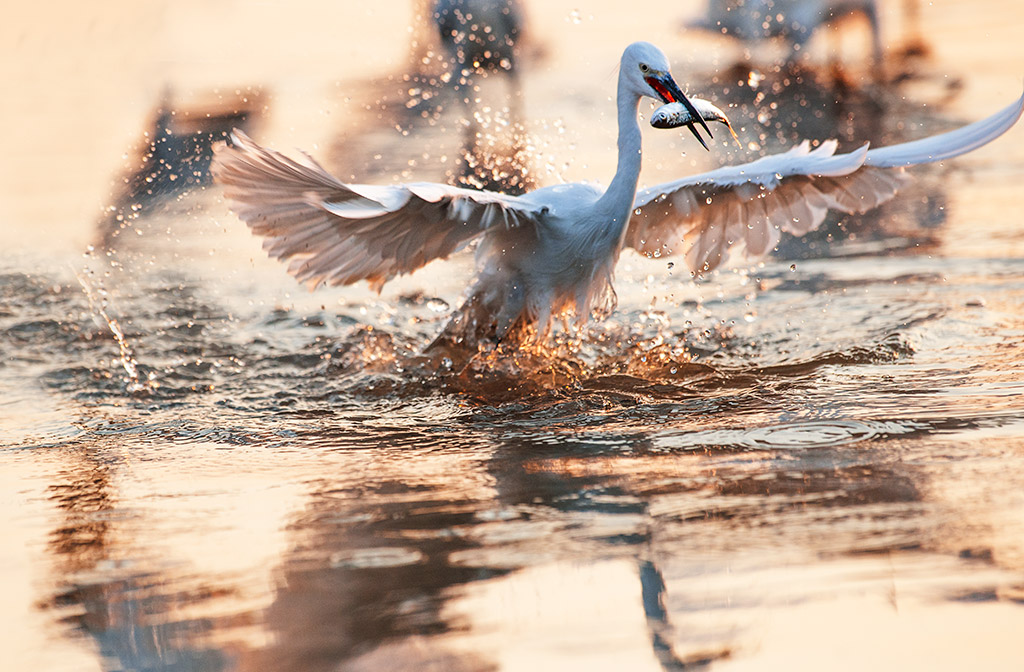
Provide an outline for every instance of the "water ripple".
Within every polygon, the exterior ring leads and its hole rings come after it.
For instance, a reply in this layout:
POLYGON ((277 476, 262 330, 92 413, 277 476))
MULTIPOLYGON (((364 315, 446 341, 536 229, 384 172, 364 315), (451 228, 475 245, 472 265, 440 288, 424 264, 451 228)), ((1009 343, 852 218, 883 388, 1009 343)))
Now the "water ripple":
POLYGON ((694 432, 680 436, 674 436, 668 441, 675 447, 725 447, 759 449, 788 450, 835 447, 886 437, 909 434, 926 430, 929 426, 923 423, 911 421, 814 420, 745 429, 719 429, 694 432))

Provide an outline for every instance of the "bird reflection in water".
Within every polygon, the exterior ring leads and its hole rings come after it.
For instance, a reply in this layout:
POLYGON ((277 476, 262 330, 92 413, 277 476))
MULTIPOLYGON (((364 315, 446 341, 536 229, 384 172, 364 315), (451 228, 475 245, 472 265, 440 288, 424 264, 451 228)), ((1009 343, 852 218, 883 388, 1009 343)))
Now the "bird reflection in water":
POLYGON ((183 619, 170 616, 183 609, 196 607, 221 596, 213 586, 203 583, 183 589, 180 577, 149 563, 157 553, 152 549, 139 548, 132 539, 131 524, 136 514, 126 510, 118 491, 120 461, 111 457, 117 450, 116 441, 99 442, 65 454, 74 456, 48 491, 59 512, 47 549, 54 561, 54 575, 61 578, 50 599, 40 607, 54 611, 64 624, 95 641, 104 660, 117 661, 117 669, 132 670, 168 669, 218 671, 231 669, 229 654, 208 642, 209 633, 225 624, 220 618, 183 619))
MULTIPOLYGON (((573 656, 573 600, 589 597, 562 586, 574 567, 614 559, 632 571, 614 574, 615 585, 585 584, 592 600, 623 592, 633 596, 621 617, 645 624, 647 638, 630 641, 648 647, 664 671, 701 667, 748 650, 760 633, 748 612, 785 613, 803 584, 762 581, 779 568, 810 572, 837 557, 846 563, 827 591, 877 595, 887 584, 866 557, 934 558, 959 545, 975 554, 978 519, 938 514, 945 502, 934 494, 935 461, 906 458, 906 436, 915 433, 947 451, 949 437, 965 421, 876 423, 821 419, 779 425, 777 419, 792 403, 794 390, 818 385, 807 369, 736 378, 731 385, 679 391, 673 400, 592 391, 538 400, 516 414, 507 407, 477 406, 457 421, 423 412, 435 399, 427 393, 405 401, 420 409, 354 430, 346 414, 324 413, 315 422, 282 408, 270 424, 292 427, 284 453, 256 444, 255 453, 270 453, 261 468, 253 455, 230 454, 223 463, 271 471, 284 480, 302 480, 301 497, 274 529, 286 539, 268 560, 271 592, 256 610, 246 596, 251 586, 230 576, 160 562, 159 549, 139 543, 139 530, 165 521, 166 511, 142 498, 125 473, 136 469, 136 456, 123 464, 114 459, 126 430, 141 441, 144 456, 188 447, 171 441, 180 407, 157 411, 157 424, 120 427, 92 421, 89 445, 54 450, 65 460, 49 493, 57 509, 47 550, 57 584, 45 606, 97 645, 110 669, 253 670, 316 672, 443 669, 470 672, 494 670, 509 648, 537 645, 537 639, 519 637, 528 624, 504 619, 502 602, 466 600, 502 584, 557 629, 542 633, 555 655, 573 656), (529 584, 530 570, 552 568, 544 584, 529 584), (501 651, 479 644, 498 628, 501 651), (757 567, 743 567, 746 552, 756 555, 757 567), (686 414, 665 413, 686 406, 686 414)), ((947 577, 937 588, 907 582, 900 590, 938 600, 955 599, 961 586, 947 577)), ((199 528, 178 538, 189 543, 217 528, 203 515, 199 528)), ((609 633, 607 629, 583 633, 596 648, 609 633)), ((246 558, 259 551, 245 545, 230 552, 246 558)), ((205 445, 192 458, 206 462, 213 445, 205 445)), ((830 599, 808 594, 811 604, 830 599)))
MULTIPOLYGON (((459 605, 464 596, 516 578, 517 572, 550 566, 584 551, 590 557, 617 558, 634 563, 635 619, 646 623, 652 652, 666 671, 726 658, 742 646, 747 633, 742 620, 690 623, 704 612, 692 608, 686 592, 703 575, 726 571, 701 555, 739 543, 747 535, 768 535, 769 528, 809 552, 843 553, 859 547, 865 536, 890 530, 923 495, 915 483, 927 478, 907 464, 888 469, 868 466, 874 451, 852 451, 841 465, 821 459, 834 454, 828 447, 803 453, 766 447, 756 451, 725 446, 681 452, 653 444, 647 435, 596 428, 580 438, 546 436, 505 438, 495 451, 486 434, 465 433, 463 456, 421 449, 402 459, 388 459, 376 449, 363 457, 376 465, 358 484, 337 476, 323 479, 289 529, 296 541, 281 560, 277 593, 265 613, 274 637, 267 647, 245 653, 248 669, 314 672, 332 670, 417 669, 429 662, 444 661, 447 670, 493 670, 488 648, 474 645, 478 617, 487 623, 501 615, 465 613, 459 605), (815 536, 802 536, 802 523, 809 515, 831 526, 836 547, 817 548, 815 536), (878 513, 867 522, 855 513, 865 505, 878 513)), ((543 584, 552 590, 536 603, 545 621, 573 611, 555 585, 543 584)), ((311 430, 299 440, 305 445, 350 447, 334 433, 311 430)), ((770 596, 734 594, 735 602, 749 604, 770 596)), ((547 633, 570 641, 580 633, 567 624, 564 632, 547 633)), ((880 546, 875 552, 900 551, 901 539, 890 535, 892 547, 880 546)))

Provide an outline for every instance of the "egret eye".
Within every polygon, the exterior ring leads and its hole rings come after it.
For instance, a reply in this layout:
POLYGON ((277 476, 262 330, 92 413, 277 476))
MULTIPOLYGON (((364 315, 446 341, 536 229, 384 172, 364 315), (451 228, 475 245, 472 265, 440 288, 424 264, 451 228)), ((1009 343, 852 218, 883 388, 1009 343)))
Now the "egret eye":
POLYGON ((645 63, 641 63, 639 67, 642 73, 648 73, 650 70, 649 66, 645 63))

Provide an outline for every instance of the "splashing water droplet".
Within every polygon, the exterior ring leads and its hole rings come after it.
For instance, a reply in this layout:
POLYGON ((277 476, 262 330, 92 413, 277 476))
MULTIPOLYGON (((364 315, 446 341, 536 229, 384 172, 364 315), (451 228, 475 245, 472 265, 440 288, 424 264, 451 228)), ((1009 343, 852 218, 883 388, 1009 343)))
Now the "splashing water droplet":
POLYGON ((426 304, 429 310, 438 313, 447 312, 450 308, 449 304, 445 301, 439 298, 433 298, 428 300, 426 304))
POLYGON ((107 302, 105 298, 100 302, 96 294, 105 295, 105 290, 101 287, 97 289, 90 285, 83 275, 76 274, 80 285, 85 293, 91 310, 105 321, 109 330, 117 343, 119 348, 119 357, 111 362, 115 366, 119 363, 127 375, 125 379, 126 391, 131 394, 151 391, 160 386, 153 374, 145 375, 145 382, 140 381, 140 374, 137 360, 125 334, 116 318, 111 317, 106 310, 107 302))

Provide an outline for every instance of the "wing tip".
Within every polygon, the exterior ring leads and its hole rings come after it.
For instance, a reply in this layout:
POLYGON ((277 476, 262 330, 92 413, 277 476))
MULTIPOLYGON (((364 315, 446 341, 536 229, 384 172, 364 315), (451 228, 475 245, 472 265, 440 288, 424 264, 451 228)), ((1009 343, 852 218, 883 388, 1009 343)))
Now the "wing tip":
POLYGON ((868 155, 866 165, 888 168, 893 168, 941 161, 959 156, 979 148, 993 141, 1011 129, 1019 120, 1024 112, 1024 92, 1017 100, 989 116, 947 132, 900 144, 874 149, 868 155))

